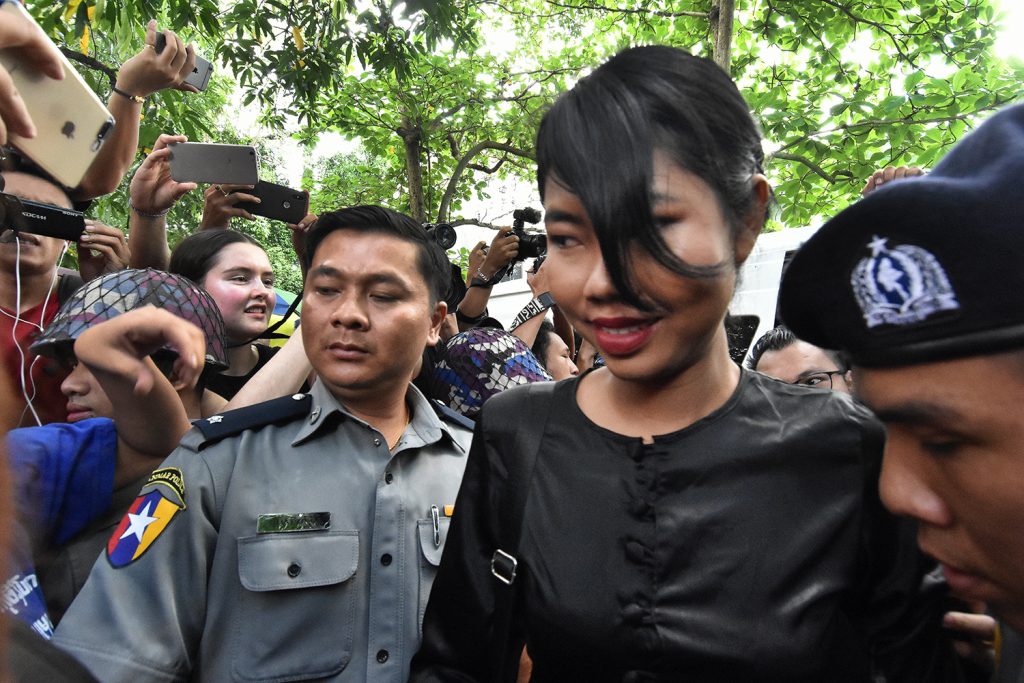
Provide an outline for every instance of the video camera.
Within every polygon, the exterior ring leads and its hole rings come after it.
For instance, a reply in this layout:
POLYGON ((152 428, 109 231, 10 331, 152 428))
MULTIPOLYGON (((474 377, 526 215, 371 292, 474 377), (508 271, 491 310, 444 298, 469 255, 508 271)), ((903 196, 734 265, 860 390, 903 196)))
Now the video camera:
POLYGON ((423 226, 429 235, 442 249, 447 250, 452 248, 455 244, 457 240, 457 234, 455 228, 449 223, 441 223, 437 224, 425 223, 423 226))
POLYGON ((541 211, 532 208, 516 209, 513 213, 513 232, 519 239, 519 249, 513 262, 522 261, 528 258, 536 258, 546 254, 547 246, 547 239, 545 234, 530 234, 525 231, 525 223, 536 224, 541 220, 541 211))
POLYGON ((0 231, 11 230, 15 232, 24 232, 78 242, 85 228, 84 213, 52 205, 22 199, 14 195, 0 192, 0 231))

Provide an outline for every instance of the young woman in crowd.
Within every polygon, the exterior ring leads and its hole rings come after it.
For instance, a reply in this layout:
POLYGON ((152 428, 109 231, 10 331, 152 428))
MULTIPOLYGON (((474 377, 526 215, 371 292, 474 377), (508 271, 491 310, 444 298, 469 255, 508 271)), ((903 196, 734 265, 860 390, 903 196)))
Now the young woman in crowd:
POLYGON ((426 615, 422 648, 413 663, 413 682, 511 680, 524 643, 533 661, 532 681, 895 681, 956 680, 957 663, 939 632, 940 608, 916 597, 922 573, 912 530, 886 514, 876 488, 884 435, 880 425, 846 396, 794 387, 742 369, 731 361, 723 322, 738 273, 764 224, 770 199, 758 129, 734 83, 715 64, 671 47, 647 47, 623 51, 563 95, 543 119, 537 139, 538 179, 546 214, 550 293, 578 332, 596 347, 607 366, 559 383, 512 390, 492 399, 484 408, 426 615))
POLYGON ((248 235, 229 229, 218 229, 197 232, 183 239, 171 254, 169 272, 187 277, 207 291, 217 304, 223 317, 228 345, 229 368, 219 375, 210 378, 206 388, 229 401, 272 357, 278 349, 253 342, 267 328, 275 300, 274 274, 266 252, 248 235))
POLYGON ((547 371, 556 380, 562 380, 579 374, 579 370, 572 360, 569 349, 565 342, 557 333, 553 323, 545 319, 541 323, 535 340, 532 345, 531 350, 547 371))

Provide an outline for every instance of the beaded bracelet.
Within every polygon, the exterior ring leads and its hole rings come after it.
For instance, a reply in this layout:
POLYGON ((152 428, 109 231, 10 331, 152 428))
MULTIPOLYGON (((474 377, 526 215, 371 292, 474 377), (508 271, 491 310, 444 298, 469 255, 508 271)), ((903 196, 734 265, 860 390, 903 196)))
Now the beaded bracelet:
POLYGON ((143 217, 150 218, 159 218, 165 216, 169 212, 171 207, 169 207, 157 213, 150 213, 144 212, 136 208, 129 199, 128 205, 131 210, 138 215, 143 217))

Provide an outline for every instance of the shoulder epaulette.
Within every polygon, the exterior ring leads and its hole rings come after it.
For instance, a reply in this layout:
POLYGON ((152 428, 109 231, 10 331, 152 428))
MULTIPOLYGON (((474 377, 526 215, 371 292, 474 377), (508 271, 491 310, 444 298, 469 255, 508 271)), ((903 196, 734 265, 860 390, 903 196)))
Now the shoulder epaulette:
POLYGON ((443 420, 466 428, 472 431, 475 429, 475 422, 461 414, 453 410, 439 400, 433 400, 431 404, 439 418, 443 420))
POLYGON ((233 410, 194 422, 193 426, 201 432, 204 438, 199 447, 201 448, 228 437, 237 435, 244 431, 272 424, 288 422, 298 417, 307 415, 310 410, 312 398, 309 394, 298 393, 293 395, 270 400, 265 402, 233 410))

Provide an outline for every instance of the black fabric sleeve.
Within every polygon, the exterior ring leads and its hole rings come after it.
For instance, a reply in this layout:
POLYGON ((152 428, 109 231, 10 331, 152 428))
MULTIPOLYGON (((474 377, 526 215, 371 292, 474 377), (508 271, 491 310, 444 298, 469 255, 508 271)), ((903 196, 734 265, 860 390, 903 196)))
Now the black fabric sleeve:
POLYGON ((440 567, 432 588, 423 623, 422 647, 412 660, 410 681, 417 683, 444 681, 456 682, 485 681, 490 679, 493 665, 490 658, 497 590, 507 588, 490 573, 490 561, 497 543, 498 510, 508 471, 501 454, 502 429, 489 429, 490 422, 501 421, 501 414, 516 415, 505 410, 495 410, 508 401, 489 401, 477 424, 440 567))

